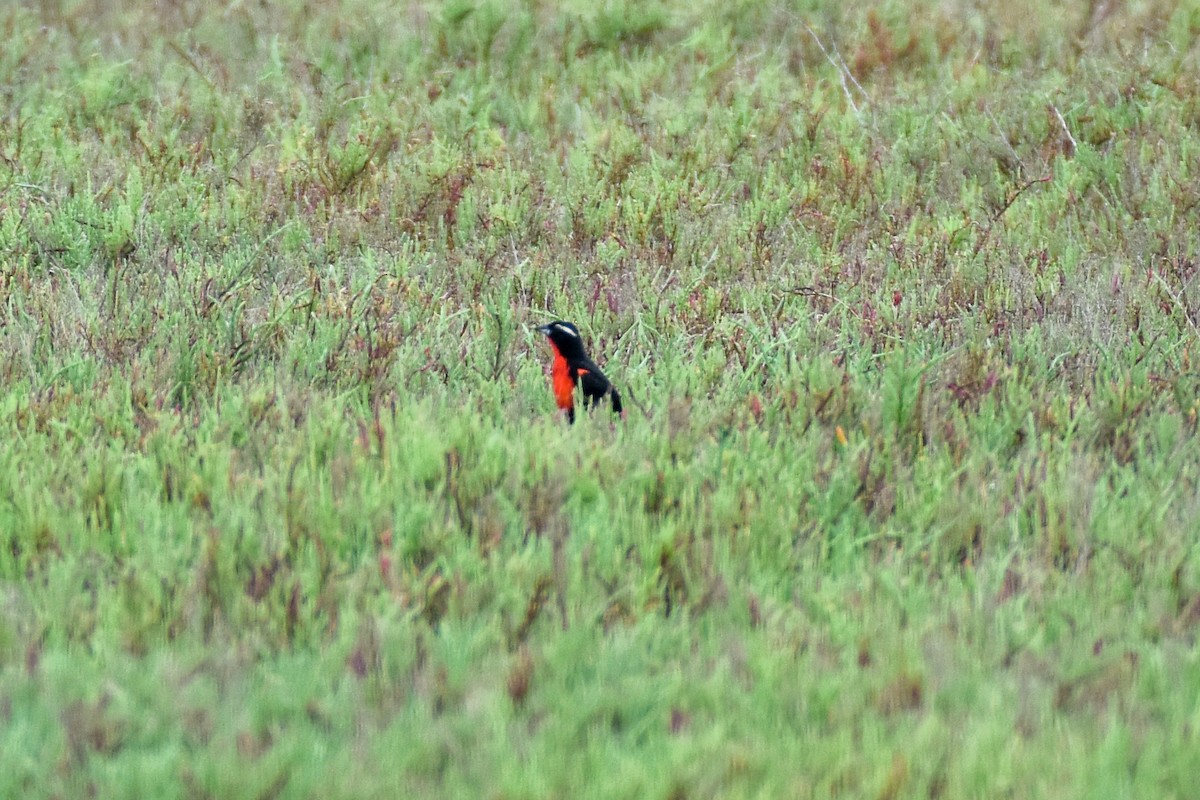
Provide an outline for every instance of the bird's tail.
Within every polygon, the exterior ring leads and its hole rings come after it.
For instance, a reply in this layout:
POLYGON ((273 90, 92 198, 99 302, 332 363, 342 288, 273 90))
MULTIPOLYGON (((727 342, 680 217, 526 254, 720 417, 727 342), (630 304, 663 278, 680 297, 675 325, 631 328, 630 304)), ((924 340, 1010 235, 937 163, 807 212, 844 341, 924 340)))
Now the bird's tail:
POLYGON ((610 390, 612 407, 614 412, 623 419, 624 419, 626 415, 622 403, 620 393, 613 385, 610 390))

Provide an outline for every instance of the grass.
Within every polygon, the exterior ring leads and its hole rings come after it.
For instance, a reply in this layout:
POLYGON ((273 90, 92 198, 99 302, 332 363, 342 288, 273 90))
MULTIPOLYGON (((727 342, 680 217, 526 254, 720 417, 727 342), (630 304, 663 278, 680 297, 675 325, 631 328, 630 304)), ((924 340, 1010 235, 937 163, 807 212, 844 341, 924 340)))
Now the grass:
POLYGON ((839 797, 843 798, 1190 797, 1200 765, 1200 448, 1197 444, 1198 211, 1200 204, 1200 10, 1192 3, 876 3, 443 3, 117 4, 61 1, 1 10, 0 245, 0 797, 839 797), (570 429, 554 414, 536 322, 572 319, 633 407, 624 425, 596 414, 570 429))

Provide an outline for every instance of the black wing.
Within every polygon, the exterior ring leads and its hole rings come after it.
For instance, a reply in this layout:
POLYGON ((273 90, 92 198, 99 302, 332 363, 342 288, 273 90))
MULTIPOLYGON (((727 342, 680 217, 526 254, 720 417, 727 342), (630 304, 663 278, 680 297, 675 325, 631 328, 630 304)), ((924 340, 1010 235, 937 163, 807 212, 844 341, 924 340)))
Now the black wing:
POLYGON ((582 359, 574 365, 579 376, 579 382, 584 394, 584 407, 596 406, 604 396, 611 395, 614 413, 622 413, 622 407, 619 393, 596 364, 589 359, 582 359))

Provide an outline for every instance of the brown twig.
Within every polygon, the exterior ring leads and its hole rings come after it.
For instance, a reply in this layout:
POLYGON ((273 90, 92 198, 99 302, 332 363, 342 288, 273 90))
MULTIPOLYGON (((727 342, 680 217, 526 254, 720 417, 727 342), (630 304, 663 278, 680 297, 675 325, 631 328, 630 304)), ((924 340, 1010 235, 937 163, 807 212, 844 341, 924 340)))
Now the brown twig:
POLYGON ((1054 178, 1051 174, 1043 177, 1030 180, 1021 185, 1016 191, 1012 192, 1002 208, 997 211, 984 229, 983 235, 979 240, 974 249, 974 253, 978 254, 989 240, 992 230, 1002 217, 1022 194, 1035 184, 1048 183, 1054 178))

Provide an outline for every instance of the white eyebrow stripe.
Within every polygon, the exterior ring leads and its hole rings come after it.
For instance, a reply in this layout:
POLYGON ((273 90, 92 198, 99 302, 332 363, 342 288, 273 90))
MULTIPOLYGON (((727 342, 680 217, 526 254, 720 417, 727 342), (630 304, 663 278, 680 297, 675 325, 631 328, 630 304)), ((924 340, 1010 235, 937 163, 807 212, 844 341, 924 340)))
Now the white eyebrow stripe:
POLYGON ((573 337, 578 338, 578 334, 570 328, 560 324, 556 324, 554 327, 558 330, 567 333, 573 337))

